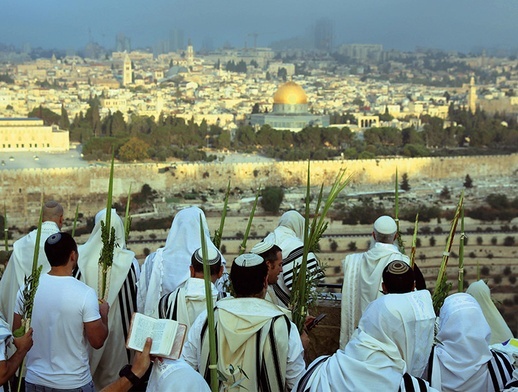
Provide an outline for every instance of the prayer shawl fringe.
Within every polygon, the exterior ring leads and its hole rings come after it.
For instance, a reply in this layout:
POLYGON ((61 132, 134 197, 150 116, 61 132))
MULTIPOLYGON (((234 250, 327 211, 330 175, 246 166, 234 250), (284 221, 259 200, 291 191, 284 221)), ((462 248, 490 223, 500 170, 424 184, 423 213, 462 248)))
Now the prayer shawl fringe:
MULTIPOLYGON (((245 342, 245 346, 241 357, 236 359, 236 363, 225 363, 220 353, 221 349, 218 338, 218 321, 215 326, 217 346, 218 370, 226 376, 229 384, 234 382, 228 369, 231 364, 234 368, 234 375, 237 381, 245 376, 238 369, 242 369, 250 379, 244 379, 240 385, 251 391, 285 391, 286 379, 285 380, 287 362, 288 342, 291 326, 289 319, 284 315, 278 315, 271 319, 245 342), (248 356, 254 351, 256 356, 252 359, 248 356)), ((199 371, 209 383, 210 378, 209 363, 209 348, 206 321, 201 332, 202 349, 201 354, 201 365, 199 371)), ((216 321, 219 309, 215 308, 216 321)), ((223 387, 222 381, 219 388, 223 387)))

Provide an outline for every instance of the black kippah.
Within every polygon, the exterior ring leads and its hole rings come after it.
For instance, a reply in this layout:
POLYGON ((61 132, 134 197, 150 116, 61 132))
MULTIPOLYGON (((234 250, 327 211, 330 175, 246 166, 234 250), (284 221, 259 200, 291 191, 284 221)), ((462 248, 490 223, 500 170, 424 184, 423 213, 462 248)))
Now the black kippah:
POLYGON ((389 293, 406 293, 411 292, 414 288, 414 281, 415 279, 413 270, 407 263, 397 260, 390 263, 384 268, 382 277, 385 285, 386 291, 389 293))

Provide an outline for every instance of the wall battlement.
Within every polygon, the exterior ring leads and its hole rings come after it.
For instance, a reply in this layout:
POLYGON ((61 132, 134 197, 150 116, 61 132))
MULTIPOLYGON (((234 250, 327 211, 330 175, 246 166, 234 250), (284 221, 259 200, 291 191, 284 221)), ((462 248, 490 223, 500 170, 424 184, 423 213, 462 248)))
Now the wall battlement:
MULTIPOLYGON (((291 187, 305 185, 308 165, 307 161, 290 162, 226 163, 169 163, 115 164, 114 199, 126 196, 130 185, 132 190, 137 191, 145 184, 158 191, 169 195, 194 190, 225 189, 229 180, 233 188, 255 189, 269 185, 291 187)), ((355 185, 386 185, 392 187, 397 169, 400 175, 407 173, 410 179, 428 180, 457 179, 462 182, 468 173, 475 181, 484 178, 512 178, 518 176, 518 154, 494 156, 396 158, 361 160, 311 161, 311 183, 316 186, 332 184, 340 170, 345 169, 351 176, 351 183, 355 185)), ((0 193, 10 216, 23 216, 23 220, 33 221, 33 214, 39 210, 40 195, 43 191, 45 199, 54 198, 63 203, 65 207, 72 208, 79 202, 96 212, 104 205, 110 169, 108 165, 76 168, 28 169, 16 170, 0 170, 0 193)))

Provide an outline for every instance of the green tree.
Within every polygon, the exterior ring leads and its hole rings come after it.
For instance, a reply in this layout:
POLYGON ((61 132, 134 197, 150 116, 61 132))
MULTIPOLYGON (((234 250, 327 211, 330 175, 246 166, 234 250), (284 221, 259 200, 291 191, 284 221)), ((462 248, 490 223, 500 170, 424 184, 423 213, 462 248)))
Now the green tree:
POLYGON ((470 176, 469 175, 468 173, 465 178, 464 184, 463 184, 465 188, 472 188, 473 186, 473 182, 470 176))
POLYGON ((445 185, 442 189, 440 193, 440 198, 443 199, 449 199, 451 198, 451 194, 449 188, 445 185))
POLYGON ((117 110, 111 117, 110 130, 109 129, 110 133, 111 136, 120 137, 126 137, 127 135, 127 127, 126 122, 124 118, 124 116, 121 112, 117 110))
POLYGON ((148 152, 150 146, 146 143, 136 137, 132 137, 124 144, 120 147, 118 155, 120 160, 128 162, 141 160, 145 160, 149 157, 148 152))
POLYGON ((69 130, 71 125, 69 119, 68 114, 63 104, 61 106, 61 114, 59 122, 59 128, 65 130, 69 130))
POLYGON ((284 192, 283 188, 274 186, 269 186, 264 189, 261 193, 261 204, 264 210, 276 214, 279 212, 279 208, 283 200, 284 196, 284 192))
POLYGON ((28 117, 32 117, 32 118, 36 117, 42 119, 46 125, 50 125, 59 124, 60 120, 60 115, 56 113, 51 110, 40 105, 39 107, 34 109, 30 112, 29 111, 28 117))
POLYGON ((101 135, 102 130, 102 126, 99 111, 99 100, 96 98, 89 101, 89 107, 85 115, 85 118, 92 130, 94 137, 101 135))
POLYGON ((408 174, 406 173, 405 172, 402 176, 402 180, 400 186, 401 189, 405 191, 409 191, 411 188, 409 184, 408 174))
POLYGON ((391 115, 390 114, 388 110, 388 107, 386 107, 384 113, 379 115, 379 120, 382 121, 386 122, 391 121, 395 118, 391 115))
POLYGON ((3 82, 7 84, 14 84, 14 79, 10 77, 7 73, 3 73, 5 74, 0 74, 0 82, 3 82))
POLYGON ((287 72, 286 68, 282 67, 280 68, 279 68, 277 73, 277 77, 281 79, 285 82, 287 81, 287 72))

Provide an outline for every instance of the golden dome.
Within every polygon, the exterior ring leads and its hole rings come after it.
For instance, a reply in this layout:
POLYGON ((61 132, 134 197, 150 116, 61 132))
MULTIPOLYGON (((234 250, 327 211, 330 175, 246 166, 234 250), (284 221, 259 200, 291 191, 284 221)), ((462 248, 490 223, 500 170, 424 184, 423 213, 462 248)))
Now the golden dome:
POLYGON ((296 82, 289 81, 278 88, 278 89, 274 95, 274 104, 307 104, 307 98, 306 94, 302 88, 296 82))

